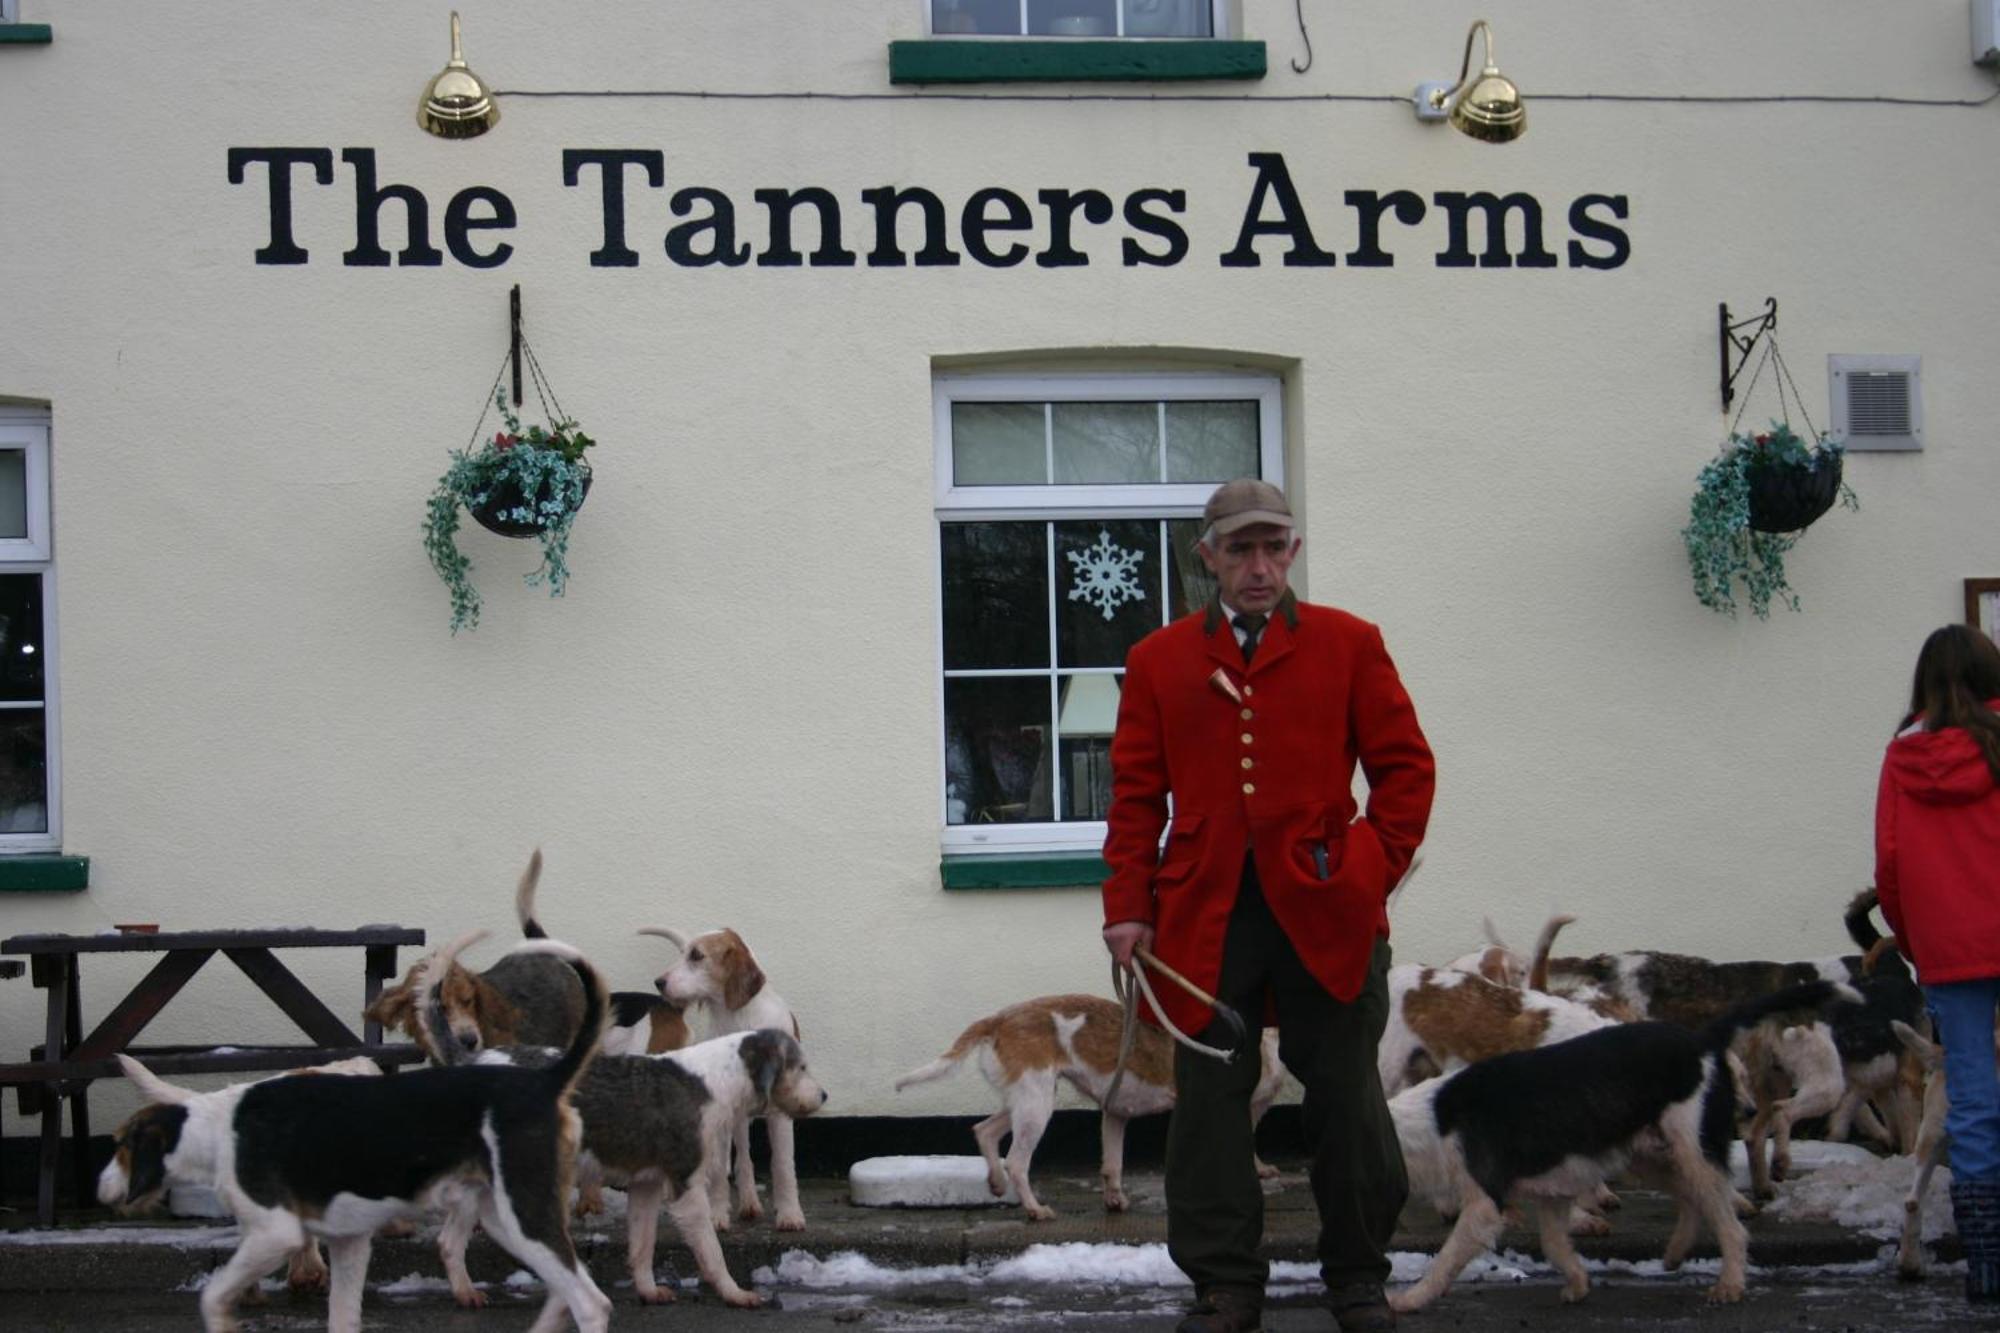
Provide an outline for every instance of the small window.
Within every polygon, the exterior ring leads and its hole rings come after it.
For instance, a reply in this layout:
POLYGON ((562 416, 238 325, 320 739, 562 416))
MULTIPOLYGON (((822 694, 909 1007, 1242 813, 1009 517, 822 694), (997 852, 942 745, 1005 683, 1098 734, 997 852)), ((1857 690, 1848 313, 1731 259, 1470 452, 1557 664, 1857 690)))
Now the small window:
POLYGON ((1194 549, 1202 506, 1220 482, 1246 475, 1282 482, 1278 381, 1268 376, 1103 376, 1003 377, 967 375, 938 377, 934 392, 938 487, 943 830, 946 851, 1094 850, 1101 846, 1110 795, 1109 753, 1126 652, 1149 632, 1206 604, 1214 583, 1194 549))
POLYGON ((1829 391, 1831 410, 1830 433, 1845 444, 1848 451, 1913 451, 1922 449, 1921 359, 1916 356, 1836 354, 1828 357, 1829 391))
POLYGON ((49 416, 44 412, 0 407, 0 852, 43 851, 60 847, 59 794, 59 711, 57 707, 53 554, 49 509, 49 416))
POLYGON ((12 23, 18 21, 18 0, 0 0, 0 23, 12 23))
POLYGON ((1071 38, 1213 38, 1224 35, 1223 0, 930 0, 932 32, 940 36, 1017 36, 1071 38))

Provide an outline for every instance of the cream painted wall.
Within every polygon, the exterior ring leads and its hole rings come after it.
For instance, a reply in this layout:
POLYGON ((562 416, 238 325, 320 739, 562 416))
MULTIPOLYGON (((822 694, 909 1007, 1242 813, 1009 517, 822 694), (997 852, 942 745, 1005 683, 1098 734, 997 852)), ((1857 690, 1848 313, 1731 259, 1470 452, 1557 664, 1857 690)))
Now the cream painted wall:
MULTIPOLYGON (((1198 349, 1285 362, 1308 593, 1381 622, 1440 758, 1440 790, 1423 872, 1395 913, 1399 957, 1440 960, 1474 945, 1483 913, 1524 941, 1551 910, 1578 913, 1566 945, 1787 958, 1840 950, 1839 904, 1870 878, 1873 781, 1922 634, 1958 615, 1961 578, 2000 573, 1992 327, 1999 106, 1622 104, 1550 98, 1555 93, 1990 95, 1994 78, 1969 64, 1963 0, 1695 0, 1671 7, 1532 0, 1497 14, 1500 62, 1530 99, 1530 135, 1499 149, 1423 124, 1394 102, 1273 101, 1328 93, 1392 96, 1454 72, 1471 9, 1424 0, 1313 6, 1310 74, 1288 0, 1244 0, 1244 32, 1271 45, 1263 82, 1159 90, 1224 100, 1145 102, 1146 86, 1056 87, 1125 101, 993 101, 889 87, 885 43, 922 34, 920 3, 463 4, 467 59, 499 88, 868 93, 879 100, 507 99, 494 134, 447 144, 414 128, 414 99, 445 56, 445 6, 22 2, 56 41, 0 52, 0 393, 53 403, 67 849, 93 858, 86 895, 0 898, 0 933, 98 930, 132 918, 182 926, 408 922, 444 939, 475 924, 512 936, 511 884, 532 845, 547 849, 542 918, 635 988, 665 961, 634 926, 736 924, 797 1009, 836 1114, 969 1112, 990 1102, 973 1074, 897 1097, 888 1086, 979 1014, 1024 996, 1107 985, 1094 892, 943 893, 938 886, 936 583, 929 384, 934 359, 1034 349, 1198 349), (1678 538, 1694 476, 1717 442, 1715 303, 1750 311, 1768 294, 1817 419, 1828 352, 1922 353, 1928 448, 1850 460, 1863 508, 1815 527, 1792 558, 1805 613, 1728 622, 1694 603, 1678 538), (761 247, 756 187, 825 185, 843 201, 850 248, 866 249, 865 187, 926 185, 955 209, 974 188, 1184 186, 1192 254, 1175 269, 1120 267, 1117 226, 1082 232, 1091 266, 1073 270, 673 268, 660 252, 671 188, 723 188, 761 247), (469 428, 506 340, 506 288, 518 281, 543 365, 601 446, 564 601, 522 587, 526 547, 471 536, 486 620, 457 638, 417 537, 424 495, 469 428), (1437 269, 1444 219, 1389 231, 1393 269, 1299 269, 1222 269, 1250 192, 1249 151, 1283 152, 1324 246, 1353 247, 1344 190, 1530 190, 1561 254, 1567 201, 1585 192, 1629 195, 1631 260, 1616 271, 1437 269), (267 225, 263 176, 226 183, 228 147, 372 146, 382 179, 419 185, 433 208, 473 183, 505 190, 521 215, 503 268, 351 269, 352 171, 294 193, 305 267, 254 265, 267 225), (664 149, 670 189, 627 192, 636 269, 596 269, 598 186, 562 186, 563 147, 664 149)), ((275 1039, 247 985, 216 967, 147 1036, 275 1039)), ((6 982, 0 1053, 18 1059, 39 1035, 39 995, 6 982)), ((84 970, 87 1022, 139 969, 93 959, 84 970)), ((323 993, 359 995, 357 958, 305 969, 323 993)))

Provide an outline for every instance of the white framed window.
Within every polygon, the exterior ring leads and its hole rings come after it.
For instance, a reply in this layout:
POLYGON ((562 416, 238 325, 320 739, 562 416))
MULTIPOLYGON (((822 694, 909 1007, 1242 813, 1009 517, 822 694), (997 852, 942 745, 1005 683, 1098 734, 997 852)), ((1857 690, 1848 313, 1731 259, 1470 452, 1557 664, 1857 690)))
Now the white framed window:
POLYGON ((18 20, 18 0, 0 0, 0 23, 11 23, 18 20))
POLYGON ((945 852, 1098 850, 1110 793, 1109 748, 1127 650, 1149 632, 1206 604, 1214 583, 1195 551, 1201 509, 1218 483, 1247 474, 1282 483, 1281 385, 1274 376, 1246 374, 942 375, 933 380, 938 522, 941 824, 945 852))
POLYGON ((929 13, 930 29, 934 36, 1011 36, 1101 38, 1220 38, 1228 35, 1230 0, 925 0, 929 13))
POLYGON ((50 417, 46 411, 0 406, 0 853, 52 850, 60 847, 59 709, 57 705, 56 625, 49 475, 50 417))

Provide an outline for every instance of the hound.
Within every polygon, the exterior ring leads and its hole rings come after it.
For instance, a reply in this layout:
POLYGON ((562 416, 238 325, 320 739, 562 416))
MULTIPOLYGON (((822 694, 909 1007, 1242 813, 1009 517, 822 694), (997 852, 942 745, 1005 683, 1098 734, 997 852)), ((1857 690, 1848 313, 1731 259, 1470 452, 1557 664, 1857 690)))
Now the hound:
MULTIPOLYGON (((656 979, 657 990, 669 1003, 706 1009, 711 1037, 760 1028, 774 1028, 800 1039, 800 1026, 790 1006, 766 984, 765 974, 741 936, 732 929, 719 929, 687 939, 669 928, 644 928, 638 933, 665 938, 683 950, 683 958, 656 979)), ((763 1113, 770 1143, 774 1228, 780 1231, 803 1230, 805 1225, 797 1184, 793 1124, 784 1110, 774 1107, 763 1113)), ((750 1149, 748 1114, 735 1124, 733 1135, 737 1215, 747 1221, 763 1216, 750 1149)), ((718 1227, 728 1229, 726 1180, 717 1175, 711 1186, 718 1227)))
POLYGON ((597 1045, 607 1002, 602 980, 577 951, 551 940, 529 946, 561 959, 574 970, 586 997, 584 1019, 565 1051, 546 1069, 450 1068, 416 1070, 380 1080, 305 1073, 200 1095, 173 1088, 170 1100, 141 1109, 119 1132, 117 1154, 98 1179, 99 1199, 129 1208, 149 1200, 172 1178, 208 1181, 237 1218, 243 1235, 238 1248, 202 1289, 200 1307, 208 1333, 235 1330, 234 1305, 243 1291, 310 1236, 328 1240, 332 1259, 329 1319, 331 1333, 356 1333, 372 1235, 384 1222, 441 1204, 475 1216, 500 1245, 545 1282, 549 1296, 532 1330, 553 1333, 567 1310, 584 1333, 603 1333, 610 1306, 576 1256, 567 1228, 569 1178, 581 1128, 567 1098, 597 1045))
MULTIPOLYGON (((730 1136, 736 1122, 751 1113, 777 1108, 792 1117, 814 1114, 828 1097, 811 1075, 796 1039, 776 1030, 758 1028, 657 1055, 600 1056, 586 1070, 576 1088, 575 1105, 583 1120, 580 1167, 627 1191, 628 1264, 639 1300, 652 1305, 674 1300, 673 1290, 658 1286, 652 1269, 662 1200, 703 1279, 731 1306, 754 1309, 763 1299, 736 1283, 727 1268, 711 1211, 709 1181, 725 1174, 730 1136)), ((440 1234, 439 1248, 457 1301, 471 1308, 485 1303, 467 1272, 463 1257, 476 1217, 463 1205, 452 1212, 440 1234)), ((557 1057, 543 1048, 492 1049, 470 1057, 440 1041, 446 1061, 542 1068, 557 1057)), ((445 1019, 435 986, 419 994, 424 1021, 443 1036, 445 1019)), ((448 964, 463 941, 444 952, 448 964)))
MULTIPOLYGON (((1123 1024, 1121 1006, 1094 995, 1063 995, 1037 998, 1012 1005, 971 1024, 938 1059, 901 1077, 896 1090, 942 1077, 976 1051, 986 1080, 1003 1095, 1002 1109, 973 1127, 973 1135, 988 1166, 988 1190, 999 1198, 1011 1182, 1029 1219, 1045 1221, 1057 1215, 1034 1195, 1029 1176, 1033 1155, 1053 1113, 1058 1082, 1067 1082, 1101 1107, 1101 1178, 1105 1210, 1120 1213, 1130 1206, 1122 1185, 1123 1134, 1129 1118, 1171 1110, 1175 1100, 1171 1037, 1149 1024, 1138 1024, 1115 1105, 1104 1101, 1116 1069, 1123 1024), (1003 1164, 997 1147, 1011 1132, 1012 1142, 1003 1164)), ((1251 1115, 1253 1128, 1275 1100, 1285 1072, 1277 1057, 1278 1032, 1270 1027, 1260 1041, 1261 1076, 1252 1098, 1251 1115)), ((1258 1160, 1258 1176, 1272 1178, 1278 1171, 1258 1160)))
MULTIPOLYGON (((475 973, 453 961, 443 980, 443 1004, 448 1015, 452 1042, 468 1053, 488 1047, 522 1044, 562 1047, 571 1041, 584 1017, 585 997, 573 971, 556 955, 540 950, 516 949, 482 973, 475 973)), ((364 1017, 404 1032, 412 1041, 427 1040, 416 1004, 421 959, 399 983, 382 991, 364 1012, 364 1017)), ((516 912, 524 937, 530 940, 547 937, 534 918, 534 895, 543 864, 540 850, 536 848, 517 884, 516 912)))

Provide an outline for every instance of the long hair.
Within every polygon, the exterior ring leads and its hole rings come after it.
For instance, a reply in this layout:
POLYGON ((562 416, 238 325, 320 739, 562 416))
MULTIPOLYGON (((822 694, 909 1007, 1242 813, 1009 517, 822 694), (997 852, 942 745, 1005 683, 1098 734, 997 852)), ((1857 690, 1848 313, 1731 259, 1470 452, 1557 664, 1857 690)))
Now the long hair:
POLYGON ((1922 717, 1926 731, 1958 726, 1965 729, 1978 745, 1996 782, 2000 785, 2000 716, 1987 703, 2000 698, 2000 645, 1979 630, 1965 624, 1951 624, 1932 632, 1920 651, 1913 678, 1910 711, 1901 724, 1905 727, 1922 717))

